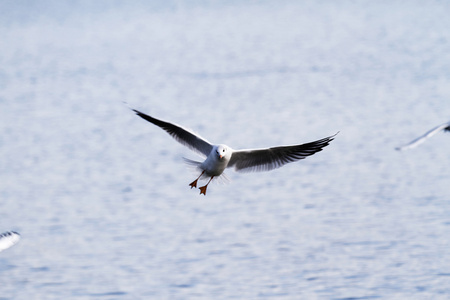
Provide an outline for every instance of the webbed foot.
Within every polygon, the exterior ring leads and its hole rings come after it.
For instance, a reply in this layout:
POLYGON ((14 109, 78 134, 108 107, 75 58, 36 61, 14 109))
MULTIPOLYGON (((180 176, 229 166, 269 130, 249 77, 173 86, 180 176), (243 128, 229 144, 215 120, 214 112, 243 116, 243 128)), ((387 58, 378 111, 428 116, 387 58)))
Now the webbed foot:
POLYGON ((191 189, 195 187, 197 187, 197 183, 198 179, 195 180, 188 185, 191 187, 191 189))
POLYGON ((206 193, 207 185, 203 186, 199 188, 200 190, 200 196, 201 194, 206 195, 206 193))

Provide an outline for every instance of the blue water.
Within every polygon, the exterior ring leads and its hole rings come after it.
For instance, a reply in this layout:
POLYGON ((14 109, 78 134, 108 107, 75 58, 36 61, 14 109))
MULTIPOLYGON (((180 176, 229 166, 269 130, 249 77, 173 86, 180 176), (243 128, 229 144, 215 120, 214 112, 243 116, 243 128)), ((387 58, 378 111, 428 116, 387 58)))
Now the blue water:
POLYGON ((41 1, 21 5, 8 1, 0 3, 0 231, 15 230, 23 235, 20 243, 0 254, 0 299, 450 299, 450 155, 450 136, 442 132, 414 150, 399 152, 394 149, 450 118, 450 7, 443 1, 418 2, 276 1, 218 3, 200 0, 190 4, 157 1, 122 4, 111 2, 64 2, 41 1), (183 164, 183 156, 196 160, 197 155, 174 141, 165 132, 135 116, 123 102, 142 111, 190 128, 214 143, 224 143, 236 149, 309 142, 339 132, 335 140, 319 154, 270 172, 242 174, 228 170, 229 184, 211 183, 205 198, 187 185, 197 176, 183 164))

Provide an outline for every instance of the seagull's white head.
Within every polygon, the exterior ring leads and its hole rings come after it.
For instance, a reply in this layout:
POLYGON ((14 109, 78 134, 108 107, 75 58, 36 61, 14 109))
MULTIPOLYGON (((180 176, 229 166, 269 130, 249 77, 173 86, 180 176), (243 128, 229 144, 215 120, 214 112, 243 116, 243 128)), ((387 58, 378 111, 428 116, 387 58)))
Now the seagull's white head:
POLYGON ((231 150, 228 146, 224 145, 218 145, 216 149, 216 150, 219 160, 229 160, 231 157, 231 150))

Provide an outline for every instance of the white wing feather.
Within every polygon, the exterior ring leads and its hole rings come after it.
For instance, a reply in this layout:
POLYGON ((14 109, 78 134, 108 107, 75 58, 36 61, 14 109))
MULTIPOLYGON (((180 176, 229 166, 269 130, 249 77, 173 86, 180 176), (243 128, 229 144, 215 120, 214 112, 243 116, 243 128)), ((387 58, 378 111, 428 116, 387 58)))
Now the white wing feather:
POLYGON ((396 148, 396 150, 405 150, 414 148, 423 143, 424 141, 433 136, 442 130, 449 130, 450 132, 450 121, 446 123, 442 124, 435 127, 430 130, 421 136, 402 146, 396 148))
POLYGON ((16 232, 12 231, 8 231, 1 234, 0 235, 0 252, 16 244, 20 239, 20 234, 19 234, 16 232))

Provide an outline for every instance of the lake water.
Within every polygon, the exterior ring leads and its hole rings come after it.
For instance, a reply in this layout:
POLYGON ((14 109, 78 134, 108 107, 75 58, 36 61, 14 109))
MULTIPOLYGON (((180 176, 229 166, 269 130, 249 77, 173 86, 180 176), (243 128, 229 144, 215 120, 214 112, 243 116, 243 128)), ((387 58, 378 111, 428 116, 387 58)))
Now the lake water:
POLYGON ((444 1, 356 1, 289 1, 233 2, 195 1, 188 5, 177 1, 137 1, 129 4, 105 1, 25 2, 3 1, 0 8, 0 231, 15 230, 22 234, 20 243, 0 254, 0 299, 450 299, 450 135, 442 132, 414 150, 399 152, 394 149, 450 118, 450 6, 444 1), (320 153, 271 172, 243 174, 228 170, 229 184, 211 183, 205 196, 187 186, 197 176, 184 164, 182 157, 197 158, 196 154, 176 142, 161 129, 135 116, 123 102, 146 113, 190 128, 214 143, 224 143, 236 149, 304 143, 340 132, 334 141, 320 153))

